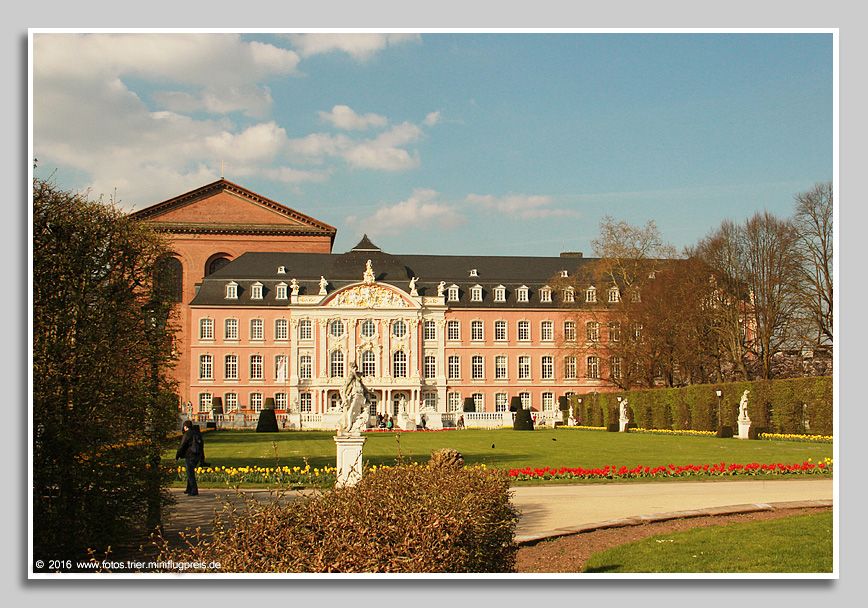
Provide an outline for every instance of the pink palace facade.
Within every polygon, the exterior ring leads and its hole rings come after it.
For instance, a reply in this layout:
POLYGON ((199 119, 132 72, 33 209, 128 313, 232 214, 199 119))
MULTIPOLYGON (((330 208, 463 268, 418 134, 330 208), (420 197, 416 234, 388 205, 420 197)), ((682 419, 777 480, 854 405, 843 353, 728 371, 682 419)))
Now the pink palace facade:
POLYGON ((255 414, 272 398, 279 417, 289 414, 310 420, 340 411, 340 391, 351 364, 355 364, 377 397, 370 413, 407 414, 416 420, 421 412, 451 425, 469 397, 478 412, 506 412, 513 397, 544 417, 555 417, 560 397, 613 389, 602 359, 562 346, 586 338, 586 329, 560 306, 564 295, 557 293, 552 278, 573 276, 588 261, 578 254, 544 257, 393 255, 382 251, 366 237, 348 253, 244 253, 219 270, 203 277, 190 304, 188 412, 201 419, 208 419, 216 396, 221 398, 225 415, 255 414))

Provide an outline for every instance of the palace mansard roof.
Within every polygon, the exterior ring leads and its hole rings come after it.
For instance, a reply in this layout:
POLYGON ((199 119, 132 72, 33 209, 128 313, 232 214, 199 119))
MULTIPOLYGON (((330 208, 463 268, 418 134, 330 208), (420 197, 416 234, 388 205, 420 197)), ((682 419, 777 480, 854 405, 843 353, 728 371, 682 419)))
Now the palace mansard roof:
POLYGON ((570 254, 554 257, 512 256, 463 256, 406 254, 394 255, 382 251, 365 236, 354 248, 342 254, 251 252, 241 255, 225 267, 203 279, 197 294, 191 304, 195 306, 265 306, 286 307, 289 301, 276 298, 278 284, 289 286, 294 278, 298 283, 300 296, 319 295, 321 278, 328 282, 326 293, 330 294, 344 287, 362 282, 368 259, 376 282, 395 286, 409 294, 411 290, 410 281, 416 276, 415 286, 419 297, 437 297, 439 284, 446 290, 458 286, 459 300, 446 302, 449 306, 474 308, 483 307, 539 306, 557 308, 557 300, 540 302, 540 291, 547 286, 556 289, 552 279, 562 276, 565 271, 573 278, 582 268, 596 260, 570 254), (231 282, 238 286, 236 299, 226 300, 226 286, 231 282), (262 284, 262 299, 251 299, 251 285, 262 284), (475 287, 482 287, 482 301, 471 301, 471 290, 475 287), (502 286, 505 292, 503 301, 495 301, 494 291, 502 286), (528 300, 519 302, 518 291, 527 287, 528 300))

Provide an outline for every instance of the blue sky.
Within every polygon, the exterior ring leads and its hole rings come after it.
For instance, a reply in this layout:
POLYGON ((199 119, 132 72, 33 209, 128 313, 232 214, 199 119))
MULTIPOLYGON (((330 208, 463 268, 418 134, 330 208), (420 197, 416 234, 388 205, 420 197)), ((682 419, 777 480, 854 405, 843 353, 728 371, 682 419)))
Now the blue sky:
POLYGON ((827 32, 695 33, 671 33, 277 33, 37 33, 33 35, 32 155, 39 159, 36 176, 54 175, 62 187, 115 196, 126 209, 140 209, 220 178, 223 159, 227 179, 337 227, 336 252, 346 251, 366 232, 382 249, 394 253, 513 255, 556 255, 566 249, 592 255, 591 241, 604 214, 639 225, 654 219, 664 239, 679 248, 693 244, 727 218, 738 222, 763 209, 787 217, 795 194, 833 177, 833 35, 827 32))

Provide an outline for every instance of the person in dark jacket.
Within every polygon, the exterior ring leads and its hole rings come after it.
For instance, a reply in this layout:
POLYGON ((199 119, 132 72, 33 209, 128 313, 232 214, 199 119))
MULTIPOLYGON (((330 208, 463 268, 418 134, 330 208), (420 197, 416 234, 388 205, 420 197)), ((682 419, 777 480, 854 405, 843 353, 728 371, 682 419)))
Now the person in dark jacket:
POLYGON ((204 450, 204 446, 198 426, 188 420, 183 423, 183 427, 184 434, 180 445, 176 453, 176 460, 184 457, 186 465, 187 487, 184 493, 190 496, 198 496, 198 488, 195 475, 195 469, 199 464, 205 460, 204 450), (194 442, 197 438, 200 449, 198 453, 194 450, 194 442))

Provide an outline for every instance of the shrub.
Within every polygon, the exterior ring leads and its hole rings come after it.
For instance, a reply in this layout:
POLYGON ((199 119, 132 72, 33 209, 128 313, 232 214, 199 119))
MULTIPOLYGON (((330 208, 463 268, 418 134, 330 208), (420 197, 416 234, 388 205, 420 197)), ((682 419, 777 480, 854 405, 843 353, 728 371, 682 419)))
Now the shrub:
POLYGON ((513 424, 513 430, 534 430, 533 421, 530 410, 524 409, 523 408, 516 411, 513 424))
POLYGON ((278 432, 279 430, 275 412, 275 409, 263 409, 260 413, 258 420, 256 432, 278 432))
POLYGON ((509 499, 509 481, 507 473, 481 468, 437 467, 402 463, 394 467, 367 472, 355 486, 338 488, 292 501, 275 500, 259 503, 242 495, 244 506, 239 510, 230 502, 215 521, 213 539, 163 557, 176 562, 220 562, 223 572, 257 572, 339 573, 514 572, 516 550, 514 532, 518 514, 509 499))
POLYGON ((448 448, 443 448, 434 452, 433 452, 428 465, 435 468, 452 467, 463 467, 465 462, 462 454, 456 450, 448 448))
POLYGON ((475 412, 476 410, 475 404, 475 400, 471 397, 467 397, 464 399, 463 410, 465 412, 475 412))

